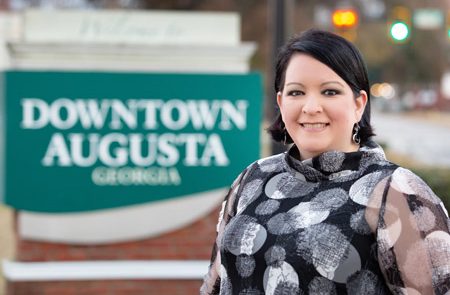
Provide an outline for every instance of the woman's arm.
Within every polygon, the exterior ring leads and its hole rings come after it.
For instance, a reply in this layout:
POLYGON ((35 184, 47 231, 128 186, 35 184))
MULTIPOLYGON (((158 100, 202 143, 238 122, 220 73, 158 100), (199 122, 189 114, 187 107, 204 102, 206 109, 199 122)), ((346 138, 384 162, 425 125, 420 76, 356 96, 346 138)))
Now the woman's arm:
MULTIPOLYGON (((394 294, 447 294, 450 290, 450 239, 448 214, 442 202, 420 178, 410 171, 399 167, 389 179, 385 180, 382 186, 378 187, 374 192, 377 196, 372 201, 372 213, 377 212, 379 217, 376 226, 376 232, 379 264, 388 285, 394 294)), ((375 225, 372 218, 371 227, 375 225)))
POLYGON ((235 215, 235 208, 236 196, 239 189, 240 185, 245 177, 247 169, 239 175, 233 183, 222 204, 222 207, 216 229, 217 231, 217 235, 215 243, 214 243, 211 257, 211 261, 208 272, 205 276, 203 283, 200 290, 200 295, 219 294, 220 290, 220 272, 221 262, 220 249, 221 241, 223 233, 225 227, 229 222, 231 218, 235 215))

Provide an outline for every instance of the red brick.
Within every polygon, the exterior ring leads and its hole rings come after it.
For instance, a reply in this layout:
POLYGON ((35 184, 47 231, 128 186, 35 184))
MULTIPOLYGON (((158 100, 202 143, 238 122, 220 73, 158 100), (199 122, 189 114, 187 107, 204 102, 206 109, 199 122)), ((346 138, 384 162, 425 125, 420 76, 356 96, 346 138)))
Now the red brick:
MULTIPOLYGON (((181 229, 155 237, 141 240, 104 245, 69 245, 57 243, 53 243, 19 240, 17 242, 17 260, 22 261, 73 261, 96 260, 196 260, 209 259, 211 253, 212 245, 216 235, 215 230, 219 209, 217 208, 207 216, 181 229)), ((198 294, 201 280, 109 280, 107 281, 78 281, 56 282, 16 282, 7 284, 7 294, 14 295, 57 295, 90 294, 110 294, 114 295, 129 294, 185 295, 198 294)))

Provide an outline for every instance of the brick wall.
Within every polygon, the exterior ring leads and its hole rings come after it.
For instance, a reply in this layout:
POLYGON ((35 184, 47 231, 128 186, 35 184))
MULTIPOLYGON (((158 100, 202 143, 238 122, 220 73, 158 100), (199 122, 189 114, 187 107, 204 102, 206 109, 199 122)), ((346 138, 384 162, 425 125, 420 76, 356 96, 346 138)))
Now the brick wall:
MULTIPOLYGON (((218 216, 219 207, 207 216, 181 229, 152 238, 136 241, 104 245, 95 245, 83 246, 21 240, 17 240, 17 249, 16 260, 23 262, 60 261, 110 260, 209 260, 214 239, 216 235, 215 229, 218 216)), ((8 282, 7 287, 8 294, 49 294, 53 295, 84 294, 156 294, 160 295, 197 294, 202 280, 109 280, 107 281, 81 281, 59 282, 8 282)))
POLYGON ((82 295, 111 294, 118 295, 145 294, 166 295, 199 295, 200 280, 169 281, 153 280, 109 280, 107 281, 82 281, 60 282, 24 282, 8 284, 7 290, 8 294, 27 295, 38 295, 42 294, 51 295, 73 295, 71 294, 82 295))

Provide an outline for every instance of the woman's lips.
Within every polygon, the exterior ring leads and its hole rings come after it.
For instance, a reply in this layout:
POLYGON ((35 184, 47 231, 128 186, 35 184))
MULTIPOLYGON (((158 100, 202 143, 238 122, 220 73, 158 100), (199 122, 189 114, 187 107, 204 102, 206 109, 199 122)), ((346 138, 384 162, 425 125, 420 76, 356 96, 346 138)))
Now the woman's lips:
POLYGON ((317 129, 323 128, 329 125, 329 123, 300 123, 301 126, 306 128, 317 129))

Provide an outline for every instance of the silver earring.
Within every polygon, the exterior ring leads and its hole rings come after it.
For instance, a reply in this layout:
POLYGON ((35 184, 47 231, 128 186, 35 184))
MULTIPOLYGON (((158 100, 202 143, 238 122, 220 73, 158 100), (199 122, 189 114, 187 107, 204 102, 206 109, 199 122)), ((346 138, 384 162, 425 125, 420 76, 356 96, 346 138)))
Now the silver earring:
POLYGON ((357 144, 360 144, 361 140, 359 133, 360 128, 359 123, 355 123, 354 128, 353 126, 353 131, 352 138, 353 142, 357 144))
POLYGON ((287 131, 285 127, 283 129, 284 137, 284 141, 283 142, 285 146, 287 143, 287 131))

